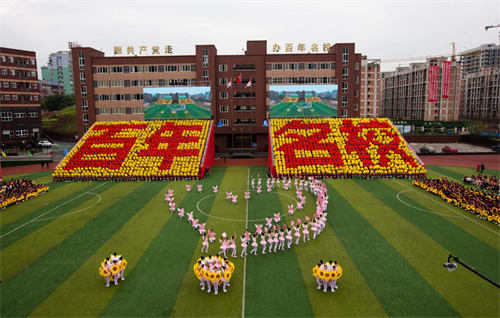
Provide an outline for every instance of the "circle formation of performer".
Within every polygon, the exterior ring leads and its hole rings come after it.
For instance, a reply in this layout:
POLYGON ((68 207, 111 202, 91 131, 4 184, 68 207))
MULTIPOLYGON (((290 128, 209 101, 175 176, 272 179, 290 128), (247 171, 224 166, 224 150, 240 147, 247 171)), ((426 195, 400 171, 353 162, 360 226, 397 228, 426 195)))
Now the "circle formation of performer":
POLYGON ((205 285, 209 294, 213 286, 215 296, 218 292, 219 286, 222 286, 223 292, 227 292, 227 287, 231 285, 229 283, 235 268, 233 263, 227 260, 227 258, 223 258, 219 256, 210 256, 207 257, 201 256, 194 265, 193 268, 194 273, 200 281, 201 290, 205 290, 205 285))
POLYGON ((100 276, 104 277, 106 283, 106 287, 109 287, 110 281, 115 283, 113 285, 118 285, 118 280, 125 280, 123 274, 125 269, 127 265, 127 261, 120 255, 115 252, 101 262, 101 266, 99 268, 99 272, 100 276))
POLYGON ((318 285, 317 288, 318 290, 323 289, 324 292, 327 292, 329 286, 331 288, 331 292, 335 292, 338 287, 336 283, 338 279, 342 276, 343 272, 342 267, 336 262, 330 261, 325 263, 321 260, 317 265, 313 267, 312 272, 313 270, 313 275, 316 279, 318 285))

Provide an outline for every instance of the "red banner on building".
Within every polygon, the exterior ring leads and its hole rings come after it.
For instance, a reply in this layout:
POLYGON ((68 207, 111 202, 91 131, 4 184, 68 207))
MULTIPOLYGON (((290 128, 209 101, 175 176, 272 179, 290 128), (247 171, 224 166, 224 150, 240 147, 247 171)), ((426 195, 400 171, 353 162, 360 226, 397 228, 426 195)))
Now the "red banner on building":
POLYGON ((437 102, 438 100, 438 85, 439 73, 440 67, 436 65, 432 65, 429 67, 428 78, 428 101, 431 102, 437 102))
POLYGON ((444 98, 448 98, 449 96, 450 77, 451 67, 451 62, 449 61, 443 61, 442 72, 442 97, 444 98))

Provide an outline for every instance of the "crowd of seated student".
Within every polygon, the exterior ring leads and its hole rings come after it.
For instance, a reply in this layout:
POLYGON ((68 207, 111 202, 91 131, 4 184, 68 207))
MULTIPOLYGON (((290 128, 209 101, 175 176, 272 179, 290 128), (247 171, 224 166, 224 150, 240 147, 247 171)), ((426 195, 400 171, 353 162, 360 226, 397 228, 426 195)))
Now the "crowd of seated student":
POLYGON ((25 200, 35 197, 44 193, 50 189, 47 185, 42 184, 36 185, 32 180, 20 179, 18 180, 12 180, 8 182, 2 182, 0 190, 0 209, 2 209, 25 200))
POLYGON ((431 179, 424 178, 413 180, 413 184, 427 191, 438 195, 449 203, 467 210, 475 214, 480 217, 496 224, 500 223, 500 215, 499 211, 500 205, 500 195, 466 187, 456 182, 451 181, 445 178, 437 179, 431 179))
POLYGON ((474 175, 468 177, 464 175, 463 182, 466 184, 472 184, 482 189, 492 191, 499 191, 500 187, 499 186, 499 181, 498 177, 494 176, 489 177, 485 174, 480 174, 476 176, 474 175))

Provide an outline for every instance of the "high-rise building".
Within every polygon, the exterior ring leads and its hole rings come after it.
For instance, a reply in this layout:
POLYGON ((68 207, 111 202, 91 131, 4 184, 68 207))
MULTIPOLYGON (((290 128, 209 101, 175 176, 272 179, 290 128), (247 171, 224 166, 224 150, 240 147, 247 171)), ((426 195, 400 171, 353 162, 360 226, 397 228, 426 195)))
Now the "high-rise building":
POLYGON ((381 112, 381 106, 380 108, 382 90, 381 89, 381 63, 380 59, 369 59, 365 56, 362 56, 361 71, 361 87, 360 110, 360 117, 364 117, 375 118, 380 116, 381 112))
POLYGON ((74 94, 73 66, 71 52, 67 51, 57 51, 59 52, 49 54, 49 58, 48 65, 41 67, 42 79, 48 84, 53 84, 64 85, 65 93, 70 94, 74 94))
POLYGON ((31 51, 27 51, 8 48, 0 48, 0 102, 1 144, 13 144, 34 143, 40 136, 42 128, 40 106, 40 91, 38 81, 37 70, 36 53, 31 51))
POLYGON ((500 114, 500 46, 493 44, 484 44, 476 48, 460 53, 462 66, 462 78, 463 82, 462 103, 460 117, 464 119, 473 119, 491 121, 496 127, 500 114))
POLYGON ((460 53, 461 58, 460 58, 462 70, 462 74, 478 72, 485 67, 500 67, 500 46, 493 44, 484 44, 480 46, 460 53))
POLYGON ((500 66, 495 67, 484 67, 477 71, 463 74, 463 106, 460 116, 465 119, 474 119, 495 121, 498 125, 498 121, 500 118, 500 66))
MULTIPOLYGON (((304 85, 308 84, 329 85, 338 84, 338 102, 336 111, 339 117, 359 117, 361 62, 361 54, 355 52, 355 43, 338 43, 332 46, 324 46, 324 53, 278 54, 267 54, 267 41, 247 41, 247 47, 244 55, 218 55, 215 45, 196 45, 195 55, 183 56, 128 56, 106 57, 103 52, 87 47, 72 47, 73 70, 75 81, 75 102, 77 107, 78 135, 81 137, 95 121, 144 120, 144 99, 143 88, 152 87, 193 86, 209 86, 211 94, 211 114, 217 125, 215 132, 216 151, 225 152, 233 148, 255 147, 257 151, 267 151, 268 139, 268 129, 264 124, 269 115, 269 87, 273 85, 304 85)), ((308 100, 315 100, 315 97, 307 96, 308 100)))
POLYGON ((430 121, 458 121, 460 102, 460 90, 461 86, 460 75, 460 64, 456 61, 448 61, 443 57, 437 57, 435 58, 428 58, 425 63, 413 63, 408 67, 398 67, 394 72, 383 72, 384 88, 384 93, 382 99, 382 116, 394 119, 410 119, 430 121))

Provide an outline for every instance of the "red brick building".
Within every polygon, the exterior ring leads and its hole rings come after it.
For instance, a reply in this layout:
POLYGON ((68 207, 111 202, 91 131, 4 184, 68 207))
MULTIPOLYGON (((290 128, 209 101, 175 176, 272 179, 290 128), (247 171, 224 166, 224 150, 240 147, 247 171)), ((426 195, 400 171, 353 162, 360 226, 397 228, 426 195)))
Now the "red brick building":
POLYGON ((267 54, 267 41, 247 41, 247 47, 244 55, 218 55, 215 45, 196 45, 195 55, 183 56, 132 56, 106 57, 103 52, 87 47, 72 47, 73 68, 75 83, 75 98, 78 122, 78 133, 81 137, 95 121, 136 120, 144 120, 143 87, 158 87, 182 85, 191 86, 211 86, 213 120, 223 125, 215 129, 216 152, 226 152, 234 149, 251 148, 259 152, 267 151, 268 138, 267 128, 262 125, 267 118, 269 101, 268 97, 269 85, 304 84, 338 84, 338 115, 346 117, 359 117, 360 101, 361 54, 355 52, 355 43, 339 43, 332 46, 324 53, 288 54, 267 54), (236 84, 236 78, 241 75, 241 83, 236 84), (244 88, 250 80, 252 87, 244 88), (232 82, 232 87, 227 88, 228 81, 232 82))
POLYGON ((36 142, 40 137, 42 128, 40 106, 40 91, 38 80, 36 56, 36 52, 5 48, 0 48, 0 120, 1 126, 0 143, 7 145, 17 145, 22 146, 23 144, 36 142))

